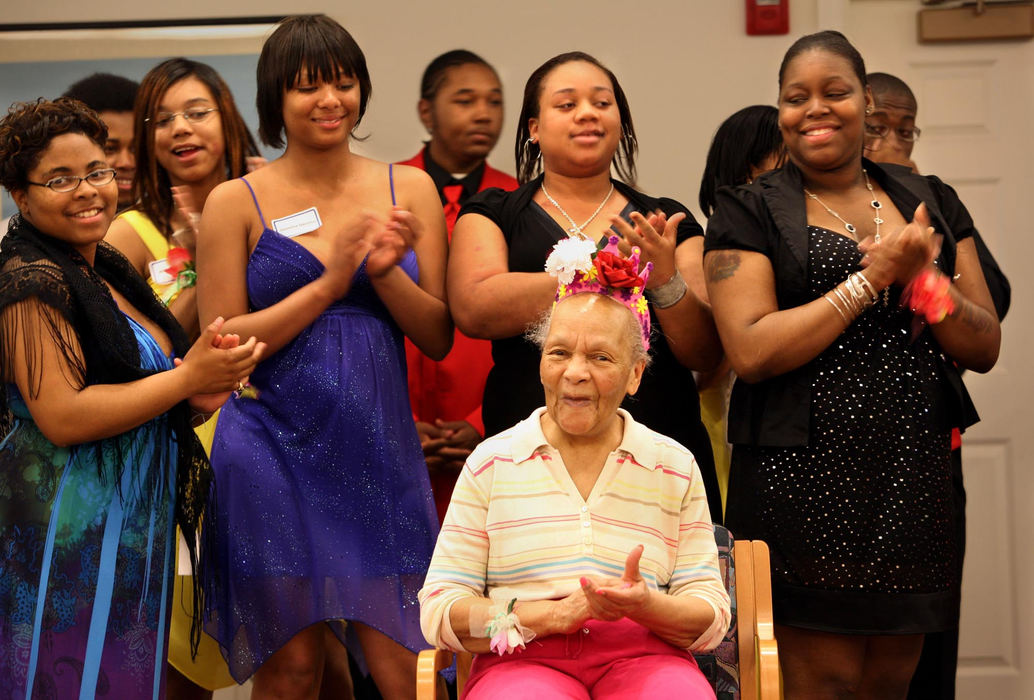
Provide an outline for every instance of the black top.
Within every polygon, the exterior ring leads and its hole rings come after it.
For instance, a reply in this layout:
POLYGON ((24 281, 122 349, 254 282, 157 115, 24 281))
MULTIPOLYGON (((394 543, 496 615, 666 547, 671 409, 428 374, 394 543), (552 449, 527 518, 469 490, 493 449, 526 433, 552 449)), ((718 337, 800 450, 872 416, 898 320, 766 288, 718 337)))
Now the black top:
POLYGON ((448 201, 444 193, 444 187, 452 185, 461 185, 463 189, 459 201, 460 205, 464 203, 479 190, 485 171, 485 162, 483 161, 472 171, 462 178, 456 178, 431 158, 429 146, 425 146, 422 153, 424 169, 433 180, 443 205, 448 201))
MULTIPOLYGON (((709 221, 704 250, 737 249, 759 252, 770 258, 775 275, 777 301, 780 309, 793 308, 818 298, 808 287, 808 230, 801 172, 792 163, 763 175, 749 185, 718 189, 716 211, 709 221)), ((808 444, 809 420, 814 370, 813 362, 784 374, 751 385, 737 379, 733 390, 729 415, 729 441, 734 444, 783 447, 808 444)), ((956 242, 973 235, 975 228, 970 215, 952 188, 935 177, 915 175, 908 168, 862 160, 868 174, 879 183, 906 220, 911 220, 920 202, 926 203, 934 228, 944 235, 938 266, 948 274, 953 274, 956 242)), ((967 428, 979 419, 953 361, 940 355, 941 373, 951 390, 946 415, 950 427, 967 428)))
MULTIPOLYGON (((699 400, 692 372, 676 360, 665 339, 656 316, 651 309, 651 325, 654 331, 651 341, 652 364, 645 370, 639 389, 634 397, 627 397, 622 405, 638 422, 683 444, 694 454, 700 467, 714 523, 721 523, 721 502, 709 437, 700 419, 699 400)), ((483 191, 467 202, 460 214, 476 213, 489 218, 502 230, 507 246, 509 272, 543 272, 546 259, 556 243, 568 234, 532 200, 541 185, 541 176, 512 192, 494 188, 483 191)), ((492 341, 494 365, 487 380, 482 408, 482 414, 487 436, 511 427, 543 404, 544 396, 539 375, 539 349, 522 335, 492 341)), ((648 213, 659 209, 670 217, 679 212, 686 214, 677 231, 677 243, 703 234, 702 228, 683 205, 672 199, 650 197, 617 180, 614 188, 628 200, 633 210, 648 213)))
MULTIPOLYGON (((725 522, 738 538, 763 540, 770 546, 775 621, 783 624, 838 633, 867 634, 926 633, 957 626, 958 605, 956 520, 952 499, 949 434, 942 412, 950 391, 941 377, 939 349, 930 331, 912 335, 912 314, 892 300, 876 302, 810 363, 814 368, 808 445, 791 447, 736 446, 733 453, 725 522)), ((809 225, 809 290, 818 297, 860 268, 861 255, 853 238, 809 225)))

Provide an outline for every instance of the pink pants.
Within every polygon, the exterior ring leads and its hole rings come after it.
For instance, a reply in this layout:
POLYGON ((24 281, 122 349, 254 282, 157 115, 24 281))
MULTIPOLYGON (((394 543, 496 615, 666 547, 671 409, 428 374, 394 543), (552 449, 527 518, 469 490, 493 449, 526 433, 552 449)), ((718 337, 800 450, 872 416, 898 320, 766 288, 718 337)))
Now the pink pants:
POLYGON ((542 700, 554 698, 627 700, 637 698, 715 699, 715 694, 690 654, 667 643, 637 623, 625 619, 613 622, 590 621, 578 632, 568 635, 555 635, 531 641, 524 650, 500 657, 493 653, 476 654, 462 697, 466 700, 504 700, 508 698, 531 698, 542 700))

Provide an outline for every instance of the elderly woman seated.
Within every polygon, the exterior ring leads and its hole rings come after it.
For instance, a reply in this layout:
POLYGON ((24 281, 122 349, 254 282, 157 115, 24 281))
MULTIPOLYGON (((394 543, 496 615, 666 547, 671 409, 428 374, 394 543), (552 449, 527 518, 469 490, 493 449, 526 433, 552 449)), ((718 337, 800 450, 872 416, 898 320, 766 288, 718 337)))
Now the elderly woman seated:
MULTIPOLYGON (((542 349, 540 369, 546 404, 524 421, 477 446, 460 475, 420 597, 422 627, 427 640, 435 646, 477 653, 464 697, 628 698, 664 693, 680 698, 715 697, 689 651, 712 649, 722 638, 729 622, 729 600, 718 573, 717 553, 701 477, 694 456, 678 443, 637 423, 619 406, 626 395, 634 394, 648 362, 649 315, 643 293, 650 266, 639 271, 638 249, 624 259, 613 236, 599 253, 592 242, 573 238, 560 243, 546 265, 560 277, 556 304, 533 334, 542 349)), ((657 236, 666 227, 663 214, 644 219, 642 235, 657 236)))

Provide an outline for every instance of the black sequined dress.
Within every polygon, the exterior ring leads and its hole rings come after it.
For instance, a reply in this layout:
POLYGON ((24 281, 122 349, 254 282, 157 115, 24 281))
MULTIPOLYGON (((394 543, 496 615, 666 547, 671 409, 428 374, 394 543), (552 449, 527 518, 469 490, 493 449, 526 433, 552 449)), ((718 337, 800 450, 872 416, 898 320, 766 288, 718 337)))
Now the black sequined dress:
MULTIPOLYGON (((894 634, 930 632, 951 627, 957 611, 956 556, 950 461, 950 437, 942 411, 948 401, 937 358, 939 348, 927 329, 913 339, 912 314, 898 307, 896 293, 885 306, 881 301, 862 314, 837 340, 811 362, 815 365, 808 446, 787 448, 735 446, 726 524, 739 538, 764 539, 771 547, 775 613, 777 623, 839 633, 894 634)), ((853 239, 809 225, 809 288, 817 298, 859 269, 860 254, 853 239)))

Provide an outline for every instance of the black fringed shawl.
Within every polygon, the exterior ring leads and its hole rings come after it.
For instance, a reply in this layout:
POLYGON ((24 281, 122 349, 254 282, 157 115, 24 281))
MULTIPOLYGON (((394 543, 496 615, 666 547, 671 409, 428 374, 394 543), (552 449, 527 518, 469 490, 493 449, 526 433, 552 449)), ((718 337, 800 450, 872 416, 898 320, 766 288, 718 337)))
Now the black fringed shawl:
MULTIPOLYGON (((140 368, 140 354, 134 332, 110 293, 105 281, 168 335, 177 357, 183 357, 190 346, 185 332, 147 284, 116 249, 101 241, 97 247, 93 267, 70 245, 42 233, 19 214, 14 215, 0 247, 0 311, 5 319, 0 325, 0 367, 5 381, 0 381, 0 410, 4 415, 0 436, 7 433, 7 381, 13 381, 14 353, 23 353, 28 368, 30 396, 38 394, 41 377, 41 350, 45 343, 53 343, 60 349, 67 364, 66 378, 76 389, 95 384, 116 384, 137 380, 154 372, 140 368), (21 347, 15 347, 14 323, 23 328, 21 347), (21 306, 14 315, 9 308, 25 300, 35 300, 39 303, 21 306), (68 326, 74 332, 79 352, 66 334, 68 326)), ((197 572, 196 536, 211 484, 211 466, 191 426, 191 411, 185 401, 168 411, 166 426, 177 447, 175 519, 187 543, 192 567, 197 572)), ((195 576, 195 616, 190 633, 194 649, 200 638, 201 589, 199 576, 195 576)), ((104 474, 105 463, 116 465, 118 473, 124 468, 121 454, 111 461, 98 454, 99 475, 119 486, 122 473, 104 474)), ((83 447, 101 450, 120 449, 121 440, 102 440, 83 447)), ((156 478, 168 478, 157 469, 151 469, 156 478)), ((161 451, 155 451, 155 459, 161 459, 161 451)))

